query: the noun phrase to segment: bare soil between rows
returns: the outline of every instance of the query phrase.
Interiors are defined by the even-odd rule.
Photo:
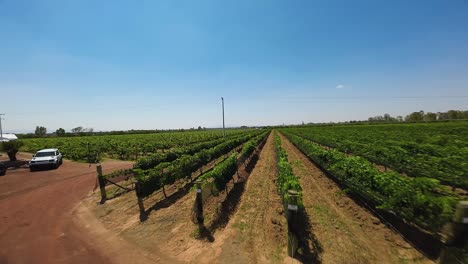
[[[84,201],[84,205],[95,215],[106,229],[141,249],[145,252],[145,258],[151,257],[155,262],[166,263],[283,263],[286,258],[286,226],[284,214],[280,199],[273,182],[276,176],[276,156],[271,134],[260,153],[252,158],[248,164],[239,168],[239,176],[235,175],[233,181],[228,184],[228,192],[222,192],[218,195],[205,198],[204,207],[205,224],[201,233],[197,225],[193,223],[191,217],[195,196],[195,192],[188,192],[175,199],[170,199],[172,193],[177,193],[182,186],[168,186],[167,191],[169,198],[164,198],[163,194],[159,192],[145,200],[145,204],[150,210],[147,218],[141,221],[135,195],[132,192],[111,200],[102,205],[97,205],[98,195],[90,196]],[[161,206],[166,199],[171,200],[166,206]]]
[[[359,205],[349,197],[345,193],[334,181],[329,178],[285,137],[280,135],[283,147],[287,152],[295,174],[300,177],[300,182],[304,191],[303,195],[305,210],[309,216],[312,227],[312,231],[319,243],[319,260],[324,263],[433,263],[410,245],[398,234],[384,225],[379,219],[366,209]]]

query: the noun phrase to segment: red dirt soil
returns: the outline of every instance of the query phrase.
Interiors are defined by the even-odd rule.
[[[90,236],[76,225],[73,212],[77,205],[95,188],[96,178],[96,168],[87,164],[64,160],[62,166],[55,170],[45,170],[32,172],[26,167],[8,170],[5,176],[0,176],[0,263],[107,263],[111,261],[107,255],[103,255],[96,247],[95,243],[91,244]],[[119,169],[131,167],[132,163],[112,160],[102,162],[104,173]],[[25,153],[19,153],[17,158],[28,159],[33,155]]]

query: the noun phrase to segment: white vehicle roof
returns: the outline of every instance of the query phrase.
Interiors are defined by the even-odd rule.
[[[45,152],[58,151],[58,149],[56,148],[52,148],[48,149],[43,149],[36,152]]]

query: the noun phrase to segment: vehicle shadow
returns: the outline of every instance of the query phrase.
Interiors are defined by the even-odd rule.
[[[40,167],[36,167],[31,170],[31,168],[29,168],[31,172],[47,171],[55,170],[58,169],[52,166],[42,166]]]

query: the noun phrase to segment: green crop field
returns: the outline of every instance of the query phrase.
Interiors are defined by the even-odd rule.
[[[463,198],[451,191],[456,187],[462,188],[466,191],[468,187],[468,122],[462,122],[400,124],[370,125],[350,125],[316,126],[287,128],[279,129],[290,141],[306,155],[349,189],[348,190],[379,209],[394,213],[406,220],[428,230],[438,230],[452,219],[456,201]],[[381,169],[378,165],[386,167]]]

